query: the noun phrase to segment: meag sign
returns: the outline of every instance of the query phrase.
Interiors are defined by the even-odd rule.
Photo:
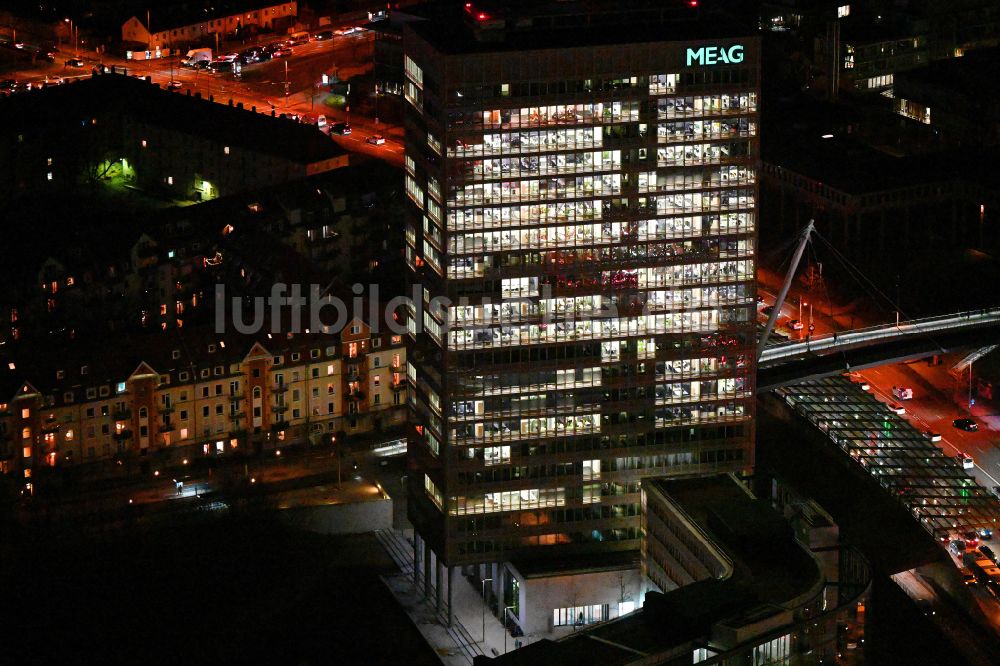
[[[741,45],[734,45],[730,47],[709,46],[696,49],[688,48],[686,62],[687,66],[698,65],[733,64],[744,62],[744,47]]]

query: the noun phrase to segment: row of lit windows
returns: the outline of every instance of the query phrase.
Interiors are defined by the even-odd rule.
[[[567,203],[552,203],[529,205],[458,209],[449,213],[447,227],[449,231],[472,229],[499,229],[515,227],[549,225],[565,222],[603,219],[603,204],[600,200],[590,201],[585,200]],[[668,238],[676,236],[686,236],[753,230],[753,212],[739,212],[700,216],[674,217],[639,221],[639,234],[654,238]]]
[[[621,194],[622,175],[616,173],[597,176],[560,177],[545,179],[533,179],[469,184],[455,189],[449,198],[448,205],[472,205],[486,203],[515,203],[525,201],[533,201]]]
[[[605,340],[609,338],[623,336],[631,337],[654,334],[715,331],[724,323],[746,321],[747,317],[746,310],[741,308],[713,308],[708,310],[594,320],[573,321],[564,323],[515,325],[467,330],[449,330],[448,335],[448,348],[453,350],[510,346],[546,344],[583,340]]]
[[[621,150],[613,151],[594,151],[562,153],[540,156],[508,157],[477,160],[467,160],[461,163],[466,182],[470,181],[469,176],[478,176],[484,179],[533,175],[560,174],[584,174],[589,172],[618,170],[621,166]]]

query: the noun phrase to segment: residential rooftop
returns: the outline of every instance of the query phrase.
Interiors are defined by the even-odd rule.
[[[150,125],[171,129],[214,143],[238,147],[301,164],[312,164],[344,155],[345,151],[314,126],[204,99],[197,96],[168,91],[143,79],[116,73],[94,75],[67,83],[0,99],[0,126],[7,132],[37,133],[50,125],[122,116]]]
[[[179,2],[165,11],[150,12],[149,18],[154,32],[159,32],[192,25],[216,19],[228,17],[286,4],[287,0],[213,0],[209,2]],[[143,26],[149,29],[146,20],[147,14],[135,15]]]

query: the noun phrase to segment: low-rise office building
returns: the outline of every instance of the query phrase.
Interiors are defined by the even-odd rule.
[[[894,92],[894,111],[900,115],[928,126],[942,142],[952,145],[974,147],[1000,144],[1000,87],[997,83],[996,73],[1000,64],[1000,49],[993,48],[973,51],[960,58],[933,62],[926,66],[902,73],[897,76]]]
[[[578,631],[558,641],[544,639],[495,659],[477,658],[477,664],[534,665],[561,663],[606,665],[651,664],[833,663],[846,657],[862,658],[865,610],[870,591],[871,575],[867,560],[852,548],[840,546],[832,519],[813,503],[785,494],[758,500],[731,474],[699,479],[651,480],[643,484],[642,569],[650,586],[641,609],[587,629],[589,609],[573,610]]]

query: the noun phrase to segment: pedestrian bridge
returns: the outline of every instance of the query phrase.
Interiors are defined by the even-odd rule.
[[[1000,307],[904,321],[833,334],[808,337],[802,340],[779,343],[765,347],[758,364],[758,391],[767,390],[809,379],[816,379],[851,370],[904,361],[979,345],[996,344],[1000,339]]]

